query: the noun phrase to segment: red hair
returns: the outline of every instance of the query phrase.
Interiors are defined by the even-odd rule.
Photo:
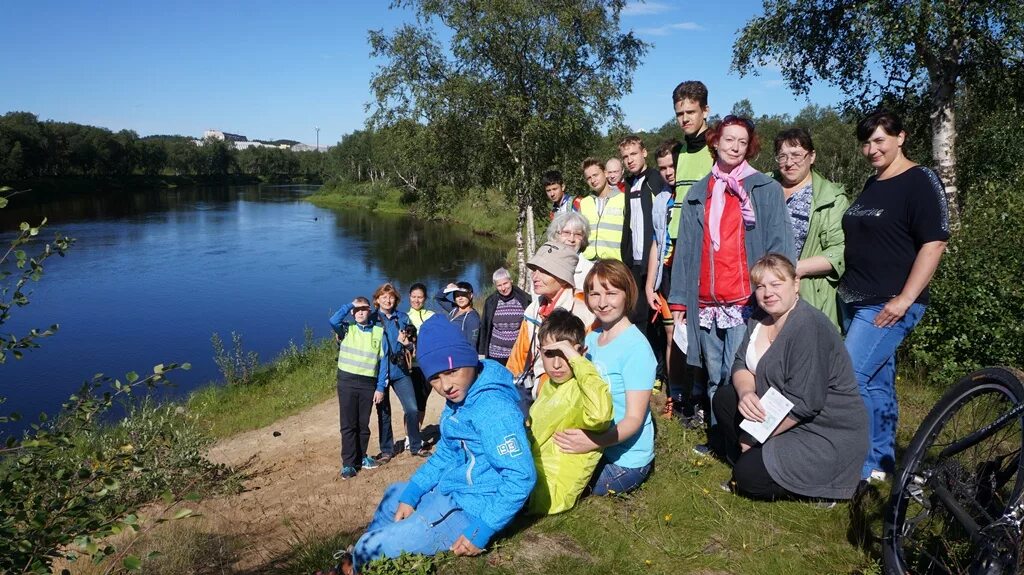
[[[728,115],[708,129],[706,137],[707,146],[712,155],[716,157],[716,152],[717,146],[721,133],[725,127],[733,125],[743,127],[748,132],[748,144],[745,159],[750,159],[757,156],[760,152],[761,148],[760,140],[755,130],[753,122],[748,118],[732,115]]]

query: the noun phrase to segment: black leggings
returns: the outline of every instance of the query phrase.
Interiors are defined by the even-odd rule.
[[[733,466],[732,480],[738,493],[753,499],[766,500],[791,499],[799,496],[787,490],[774,481],[765,467],[761,445],[755,445],[741,454],[740,443],[741,437],[746,437],[749,444],[757,443],[738,427],[743,418],[738,409],[738,399],[735,389],[731,384],[718,389],[713,400],[713,407],[718,423],[717,445],[713,445],[717,453]]]
[[[415,393],[418,412],[425,413],[427,401],[432,388],[426,380],[423,371],[418,367],[413,367],[410,373]]]

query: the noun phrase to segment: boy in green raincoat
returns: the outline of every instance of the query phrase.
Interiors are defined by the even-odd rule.
[[[597,432],[604,432],[613,420],[613,409],[609,386],[600,376],[595,366],[583,356],[585,331],[582,321],[567,310],[557,309],[548,316],[538,330],[543,364],[548,377],[540,389],[529,411],[528,434],[537,474],[537,483],[526,506],[526,513],[537,515],[555,514],[571,509],[587,485],[601,457],[600,450],[577,454],[564,453],[554,442],[554,433],[568,429],[580,429]]]

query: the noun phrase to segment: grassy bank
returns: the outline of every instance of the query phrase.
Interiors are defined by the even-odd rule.
[[[362,209],[375,212],[406,214],[459,224],[466,227],[473,233],[491,237],[511,245],[514,240],[517,220],[516,209],[496,190],[471,190],[464,194],[446,194],[459,199],[435,213],[428,214],[414,198],[403,194],[400,189],[385,185],[365,183],[357,184],[343,184],[335,183],[326,185],[308,199],[319,207],[331,209]],[[547,221],[538,221],[540,235],[546,227]]]
[[[323,340],[319,342],[307,342],[301,347],[292,345],[278,356],[276,360],[260,368],[255,375],[252,382],[244,385],[212,385],[195,391],[186,402],[186,409],[204,424],[207,434],[216,439],[222,439],[241,432],[266,426],[275,421],[299,412],[332,396],[335,392],[334,385],[337,347],[333,341]]]

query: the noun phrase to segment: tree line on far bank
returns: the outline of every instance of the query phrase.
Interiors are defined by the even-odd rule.
[[[254,147],[238,150],[229,143],[211,138],[198,145],[190,137],[161,135],[142,137],[132,130],[111,131],[105,128],[69,122],[41,121],[35,114],[27,112],[11,112],[0,116],[0,182],[15,182],[38,178],[69,177],[117,178],[134,175],[219,176],[242,174],[264,178],[299,177],[318,181],[322,178],[323,155],[313,151],[294,151],[272,147]]]

